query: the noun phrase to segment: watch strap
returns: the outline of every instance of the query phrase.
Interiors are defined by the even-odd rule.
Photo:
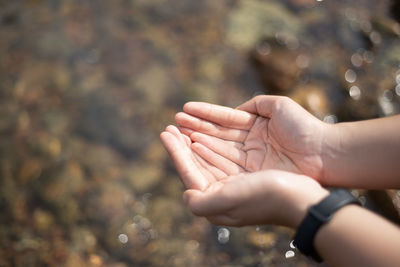
[[[349,191],[342,189],[333,189],[329,195],[317,204],[310,207],[306,216],[301,223],[295,235],[293,244],[304,254],[311,257],[316,261],[321,262],[322,260],[317,252],[314,247],[314,239],[316,234],[321,226],[331,220],[335,212],[344,206],[351,204],[355,204],[360,205],[360,203]]]

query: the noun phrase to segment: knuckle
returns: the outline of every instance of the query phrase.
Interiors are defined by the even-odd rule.
[[[278,96],[273,103],[274,109],[274,110],[278,111],[284,109],[289,105],[290,105],[292,100],[288,97],[284,96]]]
[[[280,105],[284,106],[289,105],[293,103],[293,100],[290,98],[286,96],[282,96],[280,97],[279,97],[277,101],[279,101],[277,102],[281,104]]]
[[[189,208],[192,213],[197,216],[201,216],[203,215],[201,211],[198,207],[197,208],[195,204],[194,206],[192,202],[191,204],[189,200]]]

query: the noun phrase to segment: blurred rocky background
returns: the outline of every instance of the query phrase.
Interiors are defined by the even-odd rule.
[[[312,262],[301,256],[290,244],[292,232],[284,228],[268,226],[236,228],[214,227],[203,219],[193,217],[181,202],[182,185],[158,138],[159,134],[188,100],[206,101],[234,107],[256,94],[278,94],[290,96],[322,120],[331,123],[393,115],[400,111],[400,11],[398,2],[363,0],[314,1],[310,0],[261,1],[257,0],[186,1],[172,0],[13,0],[0,0],[0,266],[314,266]],[[400,194],[395,190],[383,192],[353,191],[364,201],[396,222],[400,203]]]

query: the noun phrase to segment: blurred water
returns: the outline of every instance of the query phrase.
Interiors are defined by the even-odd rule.
[[[0,2],[0,266],[259,266],[284,266],[313,265],[308,260],[294,253],[288,245],[293,233],[289,230],[277,227],[217,228],[200,218],[193,217],[183,205],[181,198],[183,188],[158,138],[159,132],[168,124],[186,101],[196,100],[236,106],[257,93],[288,94],[316,116],[330,123],[390,115],[399,112],[400,94],[398,74],[400,59],[399,41],[400,27],[389,15],[389,1],[325,1],[303,0],[269,1],[227,1],[128,0],[102,1],[22,0]]]

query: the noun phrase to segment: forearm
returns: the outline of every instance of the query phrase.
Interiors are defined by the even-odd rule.
[[[400,245],[400,229],[384,219],[367,210],[355,205],[349,205],[337,211],[330,222],[320,228],[315,238],[314,243],[317,250],[324,260],[331,266],[400,266],[400,255],[399,251]]]
[[[385,118],[365,121],[345,123],[341,123],[327,127],[327,138],[325,147],[323,149],[323,157],[324,171],[322,183],[327,186],[355,187],[364,188],[400,188],[400,166],[399,162],[400,156],[400,116],[394,116]]]

